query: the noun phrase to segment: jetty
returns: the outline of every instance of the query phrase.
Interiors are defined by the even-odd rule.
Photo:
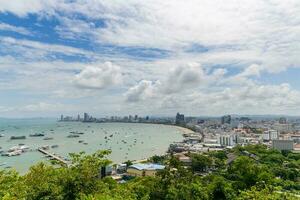
[[[48,156],[53,159],[58,161],[59,162],[63,165],[64,165],[68,167],[69,165],[69,163],[63,158],[48,151],[42,148],[38,148],[38,151]]]

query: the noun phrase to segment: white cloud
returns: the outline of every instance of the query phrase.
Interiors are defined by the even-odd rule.
[[[121,68],[109,62],[103,63],[105,64],[94,66],[89,66],[84,69],[78,74],[76,75],[74,79],[74,83],[78,86],[83,88],[94,89],[102,89],[114,86],[122,82],[122,74],[120,69]]]
[[[25,17],[31,13],[37,14],[39,18],[54,18],[60,23],[55,29],[62,39],[68,39],[86,41],[96,48],[92,51],[67,46],[7,37],[0,37],[0,50],[10,56],[0,57],[0,77],[8,74],[2,82],[0,78],[0,90],[15,90],[42,95],[46,97],[67,99],[72,98],[90,97],[96,102],[93,108],[98,106],[99,110],[111,108],[111,115],[116,110],[143,110],[147,112],[174,112],[180,108],[184,112],[201,115],[231,113],[274,113],[279,112],[296,113],[296,107],[299,111],[299,91],[287,84],[272,85],[260,83],[265,73],[279,73],[288,68],[300,66],[300,40],[300,4],[298,0],[279,1],[241,0],[229,0],[225,2],[218,0],[197,0],[181,1],[167,0],[163,1],[155,0],[142,1],[136,0],[121,1],[101,0],[50,1],[42,0],[0,0],[0,12],[11,12],[21,17]],[[136,50],[137,47],[167,50],[168,56],[151,61],[141,61],[116,51],[97,52],[97,48],[104,44],[114,47],[118,50],[120,46]],[[29,34],[28,30],[0,22],[0,29],[18,32],[25,35]],[[89,62],[67,62],[54,54],[88,58]],[[37,103],[36,107],[28,105],[27,109],[45,109],[47,105]],[[121,102],[120,94],[125,94],[126,102]],[[99,108],[104,98],[107,106]],[[235,68],[235,76],[229,72],[231,68]],[[47,106],[56,111],[56,107]],[[111,87],[115,90],[104,90]],[[93,103],[85,100],[85,104]],[[128,106],[128,101],[133,103]]]
[[[27,35],[32,35],[32,33],[30,31],[23,27],[19,27],[4,23],[0,23],[0,32],[1,30],[4,31],[9,31],[16,32],[20,34]]]
[[[251,65],[244,70],[240,75],[241,76],[246,76],[244,77],[251,76],[260,76],[262,70],[264,70],[263,66],[255,64],[253,64]]]
[[[20,0],[0,0],[0,11],[5,12],[11,12],[21,17],[25,17],[27,14],[31,13],[35,13],[40,11],[45,8],[45,4],[44,3],[48,1],[42,0],[28,0],[24,1]]]
[[[138,84],[128,89],[128,90],[125,94],[126,100],[130,102],[136,102],[141,100],[145,100],[149,98],[152,98],[157,95],[158,90],[160,85],[160,82],[159,81],[153,82],[154,81],[141,80]]]

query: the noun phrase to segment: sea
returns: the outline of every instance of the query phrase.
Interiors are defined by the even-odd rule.
[[[49,146],[49,152],[57,154],[65,158],[69,158],[69,153],[77,153],[83,151],[89,154],[99,150],[111,149],[112,153],[107,157],[115,163],[120,163],[129,160],[134,160],[145,159],[155,155],[160,155],[165,153],[171,143],[183,141],[182,130],[174,126],[155,124],[131,123],[94,123],[72,122],[59,122],[55,119],[46,119],[0,119],[0,134],[5,135],[0,138],[0,151],[6,151],[13,146],[24,145],[29,146],[29,150],[17,156],[0,156],[0,169],[16,169],[19,173],[23,174],[27,172],[31,166],[39,162],[49,162],[43,154],[37,151],[37,148],[44,146]],[[26,139],[10,140],[11,136],[26,136]],[[45,134],[41,137],[31,137],[28,135],[38,133]],[[70,135],[75,135],[74,132],[80,137],[72,138],[67,137]],[[46,137],[51,138],[50,140],[45,140]]]

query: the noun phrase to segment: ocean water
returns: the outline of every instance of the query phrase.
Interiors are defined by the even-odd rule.
[[[170,143],[177,142],[182,140],[182,130],[172,126],[152,124],[126,123],[93,123],[71,122],[58,122],[54,119],[20,119],[16,120],[8,119],[0,119],[0,134],[6,135],[0,138],[0,147],[5,151],[14,146],[21,144],[29,146],[31,150],[20,155],[11,157],[0,156],[0,170],[9,167],[14,168],[21,173],[25,173],[32,165],[41,161],[47,161],[44,155],[35,150],[39,147],[47,145],[58,145],[58,148],[50,148],[49,151],[60,155],[67,158],[69,153],[84,151],[91,154],[97,150],[106,149],[111,149],[112,153],[109,157],[113,162],[117,163],[129,160],[143,159],[151,156],[165,153]],[[79,132],[85,133],[77,138],[68,138],[72,131]],[[10,136],[22,136],[26,136],[26,139],[16,140],[11,140]],[[29,137],[29,135],[36,133],[44,133],[44,137]],[[44,140],[45,137],[53,137],[53,140]],[[79,140],[82,140],[87,144],[79,143]]]

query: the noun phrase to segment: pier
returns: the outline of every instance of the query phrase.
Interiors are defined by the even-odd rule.
[[[69,165],[67,161],[59,156],[55,155],[56,154],[51,153],[46,150],[42,148],[38,148],[38,151],[46,155],[55,160],[56,160],[62,164],[68,167]]]

